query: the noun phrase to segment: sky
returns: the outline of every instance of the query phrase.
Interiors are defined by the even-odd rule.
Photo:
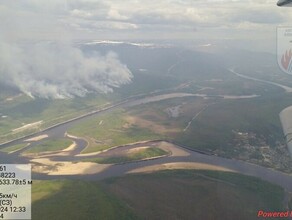
[[[46,40],[71,41],[88,39],[95,40],[142,40],[146,41],[157,40],[203,40],[207,41],[214,40],[237,40],[262,42],[257,46],[268,47],[276,37],[276,26],[289,26],[292,17],[291,8],[280,8],[276,6],[276,0],[159,0],[85,0],[23,0],[19,1],[1,0],[0,5],[0,34],[5,38],[11,41],[28,40]]]

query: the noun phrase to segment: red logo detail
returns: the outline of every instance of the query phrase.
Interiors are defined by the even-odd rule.
[[[292,51],[290,48],[289,53],[287,50],[286,53],[283,55],[282,56],[281,63],[285,70],[287,70],[289,66],[290,61],[292,57]]]

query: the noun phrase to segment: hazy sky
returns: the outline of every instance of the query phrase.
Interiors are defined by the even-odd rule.
[[[143,1],[137,0],[43,0],[23,0],[19,1],[1,0],[0,5],[0,23],[1,35],[10,40],[27,39],[62,39],[60,40],[94,39],[188,39],[262,39],[266,42],[275,38],[276,34],[276,27],[279,25],[289,25],[292,17],[292,8],[280,8],[276,6],[277,0],[159,0],[147,0]]]
[[[90,92],[108,92],[117,87],[131,81],[132,75],[129,69],[119,61],[118,55],[112,54],[102,56],[97,53],[90,57],[84,55],[82,51],[71,43],[77,40],[138,40],[142,41],[161,40],[188,40],[191,46],[202,43],[237,46],[247,49],[258,49],[276,53],[276,27],[280,25],[287,26],[292,19],[292,8],[280,8],[276,6],[276,1],[266,0],[150,0],[141,1],[135,0],[23,0],[16,1],[7,0],[0,0],[0,82],[16,87],[26,95],[48,98],[62,98],[78,96],[82,96]]]

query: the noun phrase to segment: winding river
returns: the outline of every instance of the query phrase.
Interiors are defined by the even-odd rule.
[[[69,175],[64,176],[58,175],[49,175],[33,173],[33,179],[50,179],[63,178],[97,180],[124,175],[135,169],[156,165],[180,162],[192,162],[208,164],[222,167],[242,174],[255,176],[279,185],[292,193],[292,176],[270,169],[252,164],[237,160],[223,158],[213,155],[207,155],[201,152],[197,152],[182,146],[175,145],[174,147],[178,149],[182,149],[187,152],[187,155],[181,156],[168,156],[151,160],[115,165],[110,166],[98,173],[89,175]],[[172,93],[170,94],[160,95],[126,101],[121,103],[96,112],[58,125],[28,137],[32,138],[41,135],[48,135],[49,138],[64,137],[64,135],[69,128],[85,120],[87,120],[95,116],[104,112],[109,112],[119,107],[129,107],[173,98],[184,97],[197,96],[196,94],[182,93]],[[0,153],[0,159],[2,163],[23,163],[28,162],[28,158],[20,157],[21,150],[20,152],[10,154]],[[51,158],[53,160],[71,161],[76,160],[75,155],[81,152],[80,151],[86,147],[87,142],[81,139],[74,139],[78,146],[72,154],[65,157]],[[0,145],[0,148],[2,148],[20,143],[22,143],[27,137],[4,144]],[[39,142],[31,143],[30,147],[35,145]],[[243,97],[246,98],[254,98],[255,96],[250,97]],[[231,97],[234,98],[244,98],[242,97]]]

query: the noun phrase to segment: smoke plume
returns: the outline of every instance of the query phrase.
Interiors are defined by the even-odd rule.
[[[119,61],[117,55],[111,52],[103,56],[97,53],[88,56],[83,53],[80,49],[68,44],[52,43],[42,43],[26,45],[26,46],[2,42],[0,45],[0,82],[12,86],[16,87],[22,92],[32,97],[36,97],[58,99],[71,98],[76,96],[81,97],[89,93],[94,92],[105,93],[112,92],[114,87],[118,87],[124,84],[131,82],[132,75],[129,69]]]

